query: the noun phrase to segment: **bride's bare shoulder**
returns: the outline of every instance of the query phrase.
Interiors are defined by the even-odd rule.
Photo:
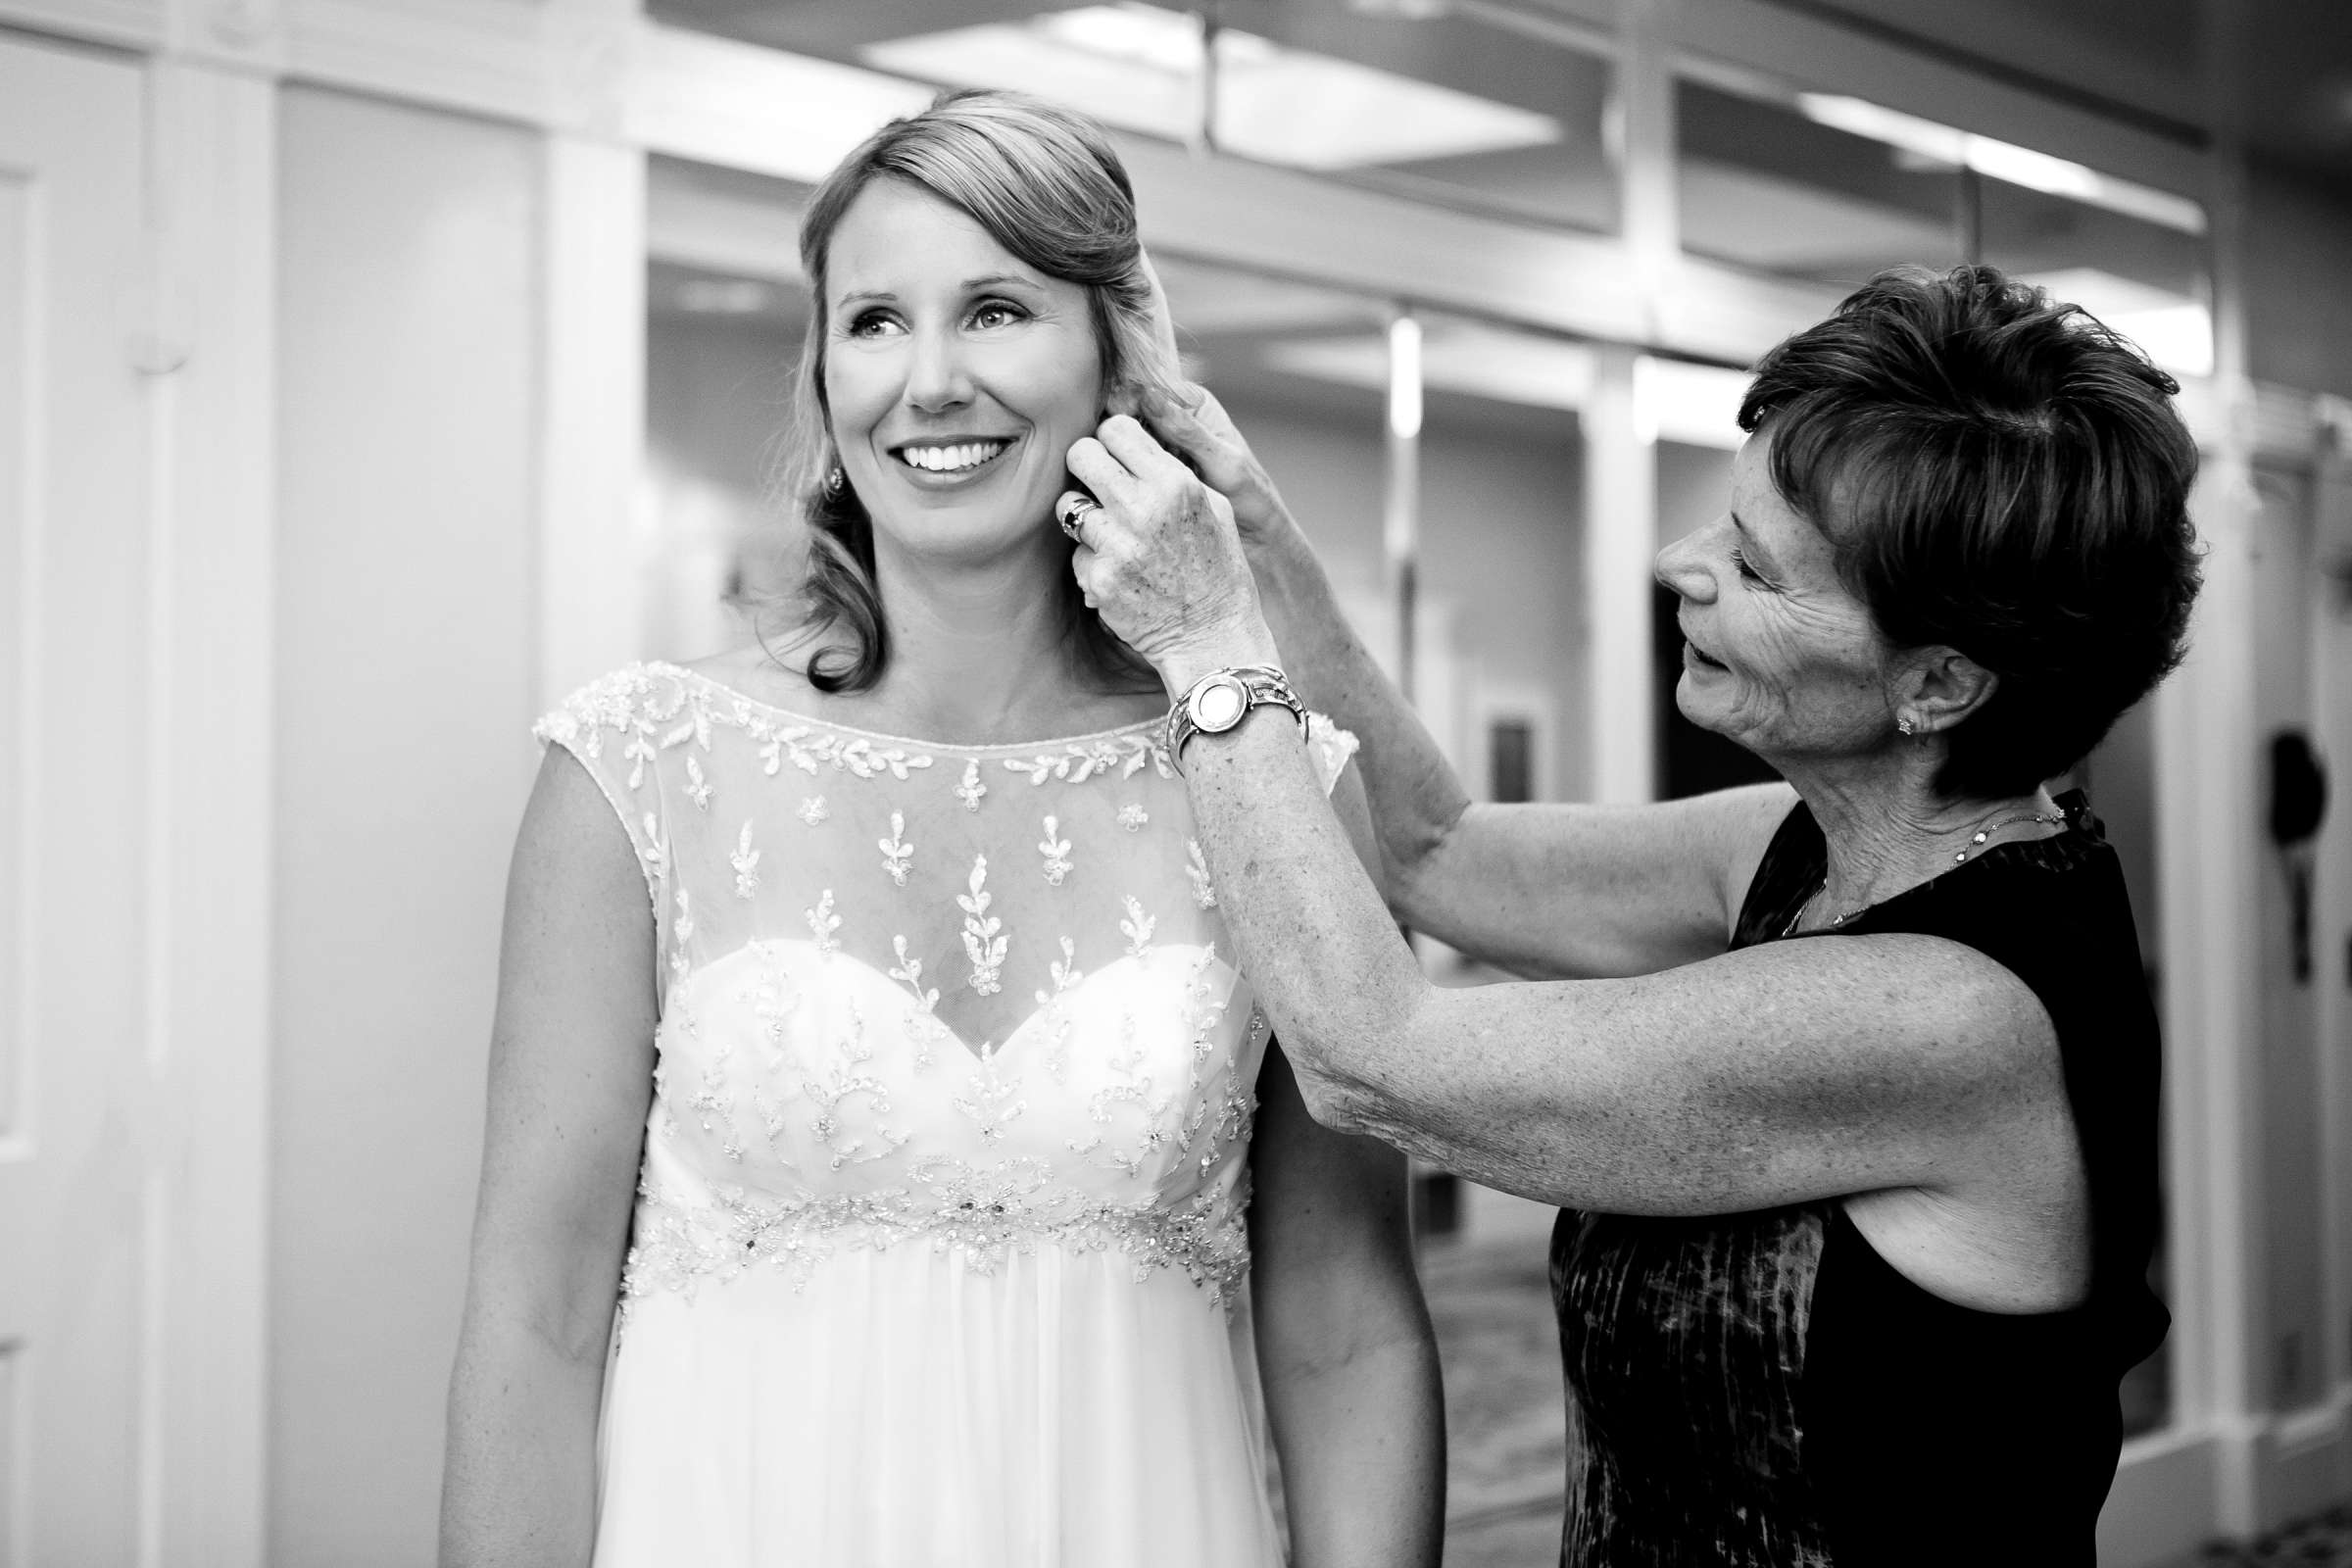
[[[758,641],[698,659],[677,662],[680,666],[763,705],[812,714],[835,700],[811,685],[808,677],[808,658],[815,650],[806,645],[771,640],[763,644]]]

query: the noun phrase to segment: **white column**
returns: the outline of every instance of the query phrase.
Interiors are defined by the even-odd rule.
[[[1646,363],[1634,348],[1606,344],[1597,351],[1593,388],[1581,416],[1585,470],[1585,599],[1587,607],[1589,791],[1595,802],[1638,803],[1654,799],[1657,742],[1651,652],[1651,565],[1657,548],[1654,413],[1646,406]],[[1674,0],[1618,0],[1617,74],[1614,89],[1625,251],[1642,292],[1642,331],[1652,342],[1663,340],[1680,258],[1671,36]]]
[[[1655,796],[1656,726],[1652,665],[1652,565],[1657,547],[1655,425],[1644,406],[1644,359],[1633,350],[1609,344],[1598,349],[1592,392],[1583,411],[1585,529],[1584,554],[1589,693],[1590,799],[1605,803],[1642,803]]]
[[[2175,1420],[2206,1427],[2216,1439],[2216,1525],[2226,1533],[2256,1533],[2266,1327],[2258,999],[2255,995],[2262,812],[2254,697],[2255,605],[2251,524],[2256,514],[2245,402],[2223,396],[2191,510],[2208,552],[2188,661],[2159,691],[2156,713],[2157,813],[2162,854],[2166,1106],[2173,1164],[2168,1256],[2173,1260]]]
[[[638,521],[645,445],[645,157],[634,148],[558,132],[546,140],[545,276],[540,483],[540,707],[552,706],[581,682],[641,655],[643,541]]]
[[[1630,264],[1642,289],[1644,333],[1651,343],[1666,341],[1665,327],[1680,303],[1668,297],[1682,288],[1672,35],[1675,30],[1674,0],[1619,0],[1619,53],[1615,92],[1620,141],[1621,226]]]
[[[151,377],[155,462],[147,595],[152,633],[147,704],[156,727],[148,748],[150,1050],[165,1176],[159,1266],[149,1304],[150,1414],[144,1563],[260,1562],[265,1554],[270,1105],[274,645],[275,84],[264,76],[167,54],[149,65],[149,183],[152,281],[131,343],[132,362]]]
[[[561,67],[553,83],[560,125],[545,141],[539,564],[539,704],[551,707],[580,683],[644,654],[642,558],[647,547],[640,521],[646,424],[646,156],[620,136],[638,0],[553,0],[546,14],[552,54]]]
[[[2168,1256],[2174,1260],[2176,1422],[2202,1424],[2215,1440],[2214,1526],[2246,1537],[2262,1528],[2269,1334],[2260,1061],[2259,929],[2263,806],[2254,701],[2258,614],[2253,549],[2260,503],[2253,484],[2254,408],[2245,324],[2246,171],[2235,124],[2238,30],[2225,0],[2206,0],[2208,89],[2216,118],[2207,197],[2213,243],[2216,369],[2205,396],[2190,410],[2205,459],[2190,508],[2208,551],[2188,660],[2160,691],[2155,718],[2163,895],[2167,1114],[2174,1163]]]
[[[2322,441],[2314,489],[2315,556],[2320,577],[2313,594],[2311,667],[2314,739],[2329,771],[2330,799],[2315,852],[2311,931],[2321,1118],[2321,1204],[2325,1282],[2322,1333],[2323,1374],[2329,1410],[2340,1431],[2352,1421],[2352,403],[2324,398]],[[2335,1494],[2352,1494],[2352,1443],[2340,1439]]]

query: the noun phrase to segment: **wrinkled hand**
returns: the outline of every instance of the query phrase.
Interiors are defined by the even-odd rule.
[[[1154,666],[1172,693],[1181,692],[1202,673],[1228,664],[1271,662],[1275,654],[1227,500],[1183,466],[1132,417],[1116,414],[1069,449],[1068,466],[1102,504],[1085,519],[1072,569],[1089,603],[1099,609],[1106,624]]]
[[[1245,550],[1253,551],[1280,541],[1296,526],[1269,474],[1227,414],[1206,387],[1189,383],[1176,386],[1173,394],[1155,389],[1146,394],[1141,411],[1142,419],[1157,440],[1189,461],[1203,480],[1230,503]]]
[[[1294,524],[1272,481],[1226,412],[1206,387],[1183,381],[1172,308],[1149,254],[1140,255],[1140,266],[1148,284],[1149,312],[1161,374],[1146,378],[1136,401],[1113,400],[1111,411],[1136,416],[1161,443],[1184,458],[1206,482],[1230,502],[1245,549],[1254,552],[1267,545],[1293,543]]]

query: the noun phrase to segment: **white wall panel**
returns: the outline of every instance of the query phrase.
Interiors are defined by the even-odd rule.
[[[315,90],[293,90],[282,103],[280,275],[275,1049],[272,1078],[270,1560],[355,1568],[433,1559],[444,1399],[463,1294],[505,866],[535,759],[527,736],[538,670],[533,614],[541,153],[535,137],[500,126]]]
[[[14,913],[8,938],[16,1104],[0,1154],[0,1343],[14,1347],[13,1544],[24,1563],[134,1562],[155,1528],[156,1458],[149,1420],[158,1296],[150,1208],[166,1113],[154,1093],[149,1055],[152,874],[145,830],[152,786],[143,767],[152,710],[145,686],[149,397],[123,355],[124,304],[142,258],[142,102],[139,71],[122,59],[0,38],[0,550],[11,591],[1,602],[10,806],[1,839]]]
[[[149,206],[162,300],[145,333],[171,372],[149,376],[156,454],[147,529],[156,546],[147,591],[153,634],[145,676],[158,715],[144,762],[153,873],[150,1056],[170,1120],[151,1199],[168,1216],[152,1237],[161,1305],[153,1324],[150,1439],[157,1450],[150,1558],[167,1564],[256,1562],[264,1539],[267,1156],[272,727],[270,557],[273,535],[274,84],[244,72],[177,61],[151,63]]]
[[[17,1342],[0,1340],[0,1568],[24,1568],[30,1558],[24,1536],[30,1480],[22,1463],[27,1450],[22,1346]]]
[[[33,218],[30,180],[20,171],[0,169],[0,735],[21,733],[24,683],[30,660],[35,612],[29,599],[32,497],[30,492],[31,329],[35,269],[31,252]],[[0,1149],[23,1138],[29,1089],[23,999],[22,934],[30,911],[24,858],[32,827],[22,815],[26,798],[22,775],[32,764],[28,752],[16,748],[0,760]]]

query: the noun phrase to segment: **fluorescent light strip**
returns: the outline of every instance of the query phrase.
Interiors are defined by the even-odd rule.
[[[2103,173],[2078,163],[1843,95],[1804,92],[1795,95],[1800,113],[1814,122],[2046,194],[2062,197],[2188,234],[2203,235],[2209,220],[2203,206],[2191,199]]]
[[[1409,315],[1399,315],[1389,326],[1389,357],[1388,415],[1391,433],[1401,441],[1418,437],[1423,417],[1423,341],[1420,321]]]

